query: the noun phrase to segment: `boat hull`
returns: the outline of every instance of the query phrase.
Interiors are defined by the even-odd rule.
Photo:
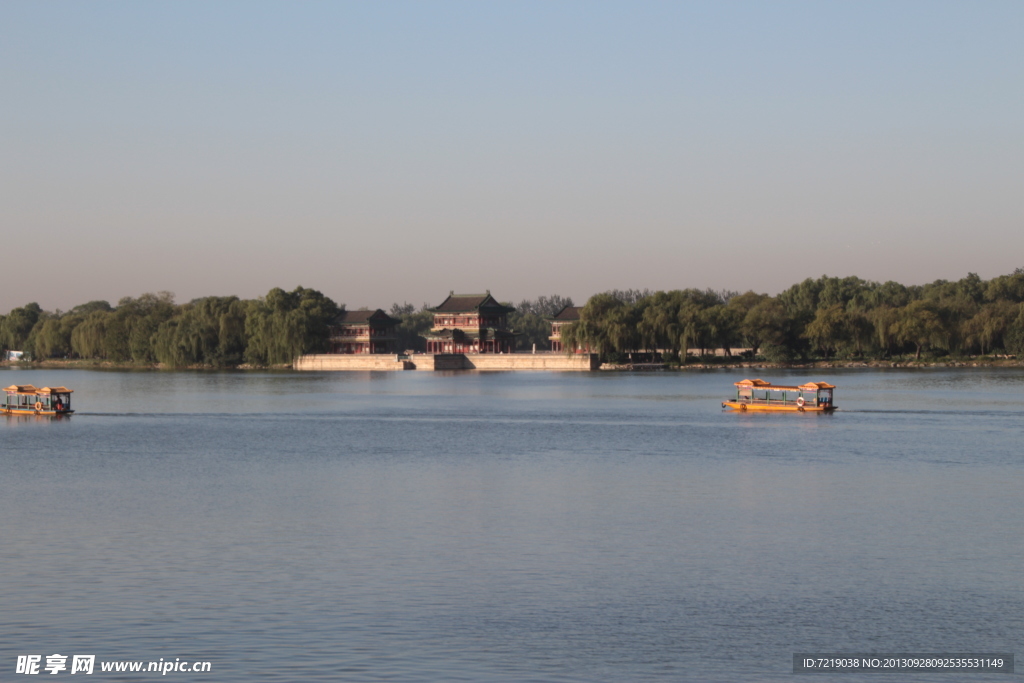
[[[13,415],[28,415],[51,416],[56,416],[69,415],[75,412],[72,410],[64,410],[60,411],[43,409],[37,410],[33,408],[24,409],[20,408],[0,408],[0,414]]]
[[[831,405],[825,406],[815,406],[807,405],[801,406],[794,404],[775,404],[747,403],[735,401],[723,401],[721,407],[746,412],[830,412],[835,411],[836,407]]]

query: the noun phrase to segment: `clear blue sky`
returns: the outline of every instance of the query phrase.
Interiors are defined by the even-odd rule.
[[[352,307],[440,301],[450,291],[490,291],[506,301],[557,293],[578,299],[611,288],[726,288],[774,293],[804,278],[828,274],[917,283],[977,272],[986,279],[1024,265],[1024,3],[1016,2],[67,2],[0,1],[0,261],[4,274],[0,313],[33,300],[48,309],[160,290],[174,291],[179,301],[207,295],[259,296],[272,287],[311,286]]]

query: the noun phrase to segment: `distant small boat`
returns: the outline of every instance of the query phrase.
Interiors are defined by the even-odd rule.
[[[836,387],[825,382],[811,382],[797,386],[774,385],[761,379],[745,379],[734,384],[737,388],[736,398],[722,402],[722,407],[742,411],[816,412],[830,412],[836,409],[833,400],[833,391]]]
[[[15,415],[34,415],[57,416],[70,414],[74,412],[71,408],[71,395],[74,391],[62,386],[38,388],[32,385],[12,385],[4,389],[5,394],[4,403],[0,405],[0,413]]]

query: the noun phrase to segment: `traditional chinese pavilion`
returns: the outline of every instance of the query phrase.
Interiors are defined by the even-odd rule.
[[[382,309],[371,310],[343,311],[330,327],[330,335],[329,340],[331,353],[340,354],[380,354],[395,353],[396,336],[395,329],[400,321],[387,315]]]
[[[432,310],[434,317],[434,327],[426,336],[428,353],[513,353],[515,349],[515,334],[507,328],[507,315],[515,310],[500,303],[492,297],[489,291],[484,294],[455,294],[453,290],[447,299]]]
[[[561,328],[568,324],[579,321],[582,307],[566,306],[554,316],[549,319],[551,323],[551,334],[550,339],[552,351],[564,351],[561,336]],[[573,350],[578,353],[583,353],[587,350],[580,348]]]

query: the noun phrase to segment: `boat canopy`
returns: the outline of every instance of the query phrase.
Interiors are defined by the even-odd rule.
[[[38,389],[34,386],[30,384],[28,385],[12,385],[4,389],[4,392],[16,394],[24,394],[37,395]]]
[[[74,391],[62,386],[58,387],[52,387],[37,388],[30,384],[28,385],[12,385],[4,389],[5,393],[24,395],[46,395],[69,394]]]
[[[753,389],[761,389],[775,391],[815,391],[826,389],[833,389],[837,387],[826,382],[810,382],[797,386],[773,385],[766,381],[759,379],[745,379],[734,383],[735,387]]]
[[[832,389],[836,388],[835,385],[832,385],[826,382],[809,382],[798,387],[803,390],[811,391],[819,389]]]
[[[37,390],[37,395],[46,395],[69,394],[74,391],[62,386],[57,387],[45,387],[41,389]]]

